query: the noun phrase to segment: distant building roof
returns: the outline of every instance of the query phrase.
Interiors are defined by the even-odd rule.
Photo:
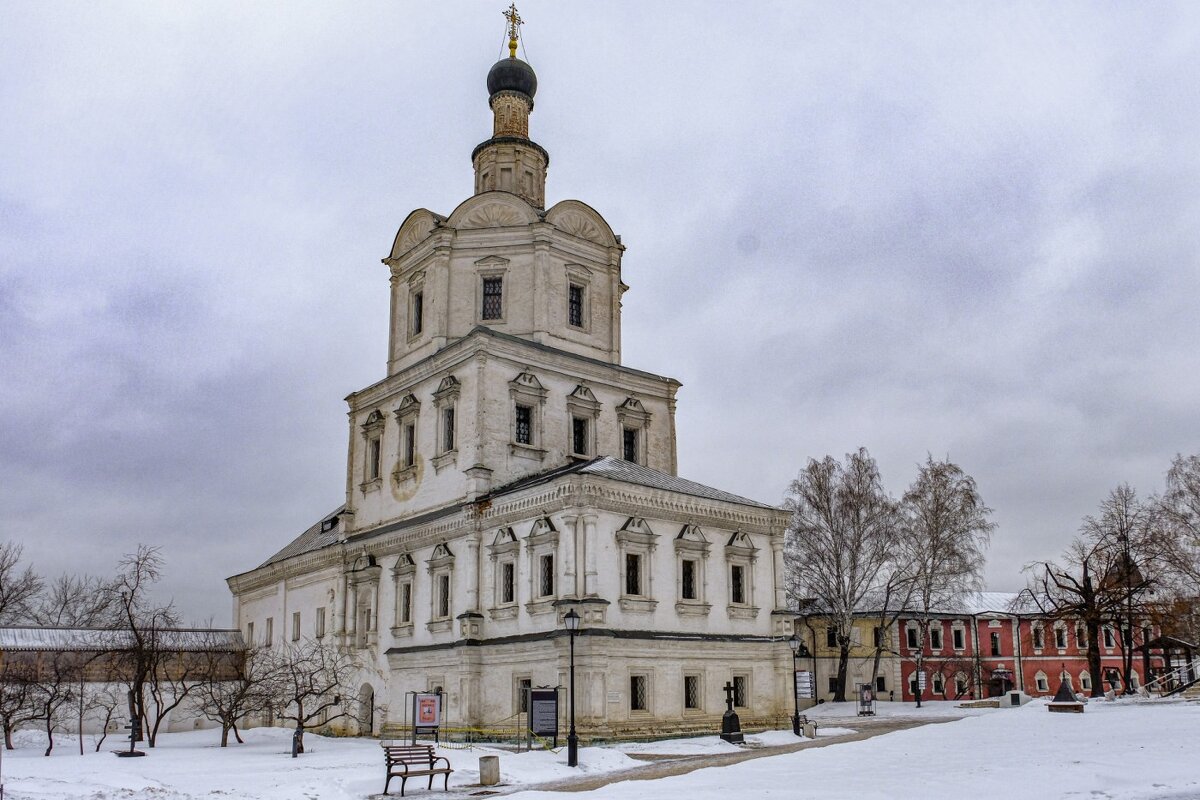
[[[530,487],[546,483],[568,474],[583,474],[696,497],[764,509],[775,509],[776,507],[684,479],[663,471],[639,465],[611,456],[602,456],[591,460],[574,462],[523,478],[495,489],[479,499],[490,500]],[[338,518],[345,508],[341,506],[313,525],[261,564],[259,568],[300,555],[323,549],[337,543],[342,531],[342,524]],[[366,531],[372,534],[387,533],[414,526],[457,512],[467,504],[460,502]]]
[[[129,630],[114,629],[41,627],[0,627],[0,651],[101,651],[127,649],[132,645],[132,634]],[[218,650],[241,650],[245,648],[241,633],[235,630],[215,629],[166,629],[158,631],[162,649],[175,652],[202,652]]]

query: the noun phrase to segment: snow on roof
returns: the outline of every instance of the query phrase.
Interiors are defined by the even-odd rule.
[[[610,456],[603,456],[585,464],[579,469],[580,473],[605,477],[651,488],[655,488],[703,498],[767,509],[771,509],[775,507],[737,495],[684,479],[668,473]]]
[[[0,627],[0,651],[95,651],[124,649],[131,646],[132,634],[129,630],[112,629],[40,627]],[[162,648],[169,651],[196,652],[215,650],[241,650],[245,647],[240,631],[217,629],[166,629],[158,631]]]

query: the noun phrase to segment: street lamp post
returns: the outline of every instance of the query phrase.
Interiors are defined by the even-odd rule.
[[[793,689],[794,711],[792,721],[793,733],[797,736],[801,736],[799,713],[799,701],[797,677],[797,666],[798,660],[803,643],[795,632],[789,639],[789,644],[792,651],[793,663],[792,678],[793,676]]]
[[[581,619],[573,608],[564,615],[564,623],[568,632],[569,638],[569,706],[570,726],[567,739],[568,751],[568,766],[576,767],[578,763],[578,739],[576,731],[575,714],[575,676],[574,643]]]

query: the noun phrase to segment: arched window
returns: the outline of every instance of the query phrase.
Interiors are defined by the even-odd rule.
[[[1092,687],[1090,674],[1086,669],[1079,674],[1080,686],[1083,691],[1090,691]]]
[[[1048,679],[1045,673],[1040,671],[1035,674],[1035,680],[1036,690],[1041,693],[1045,693],[1049,692],[1049,686]]]

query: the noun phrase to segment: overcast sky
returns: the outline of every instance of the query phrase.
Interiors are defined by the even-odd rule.
[[[1019,589],[1023,564],[1058,554],[1086,515],[1120,482],[1155,493],[1174,454],[1200,450],[1200,3],[575,3],[522,2],[526,52],[540,79],[530,136],[551,152],[547,202],[576,197],[598,209],[625,241],[624,364],[682,380],[677,419],[680,475],[775,504],[807,459],[867,446],[899,495],[927,454],[953,459],[975,477],[998,525],[988,559],[989,589]],[[492,132],[484,76],[502,51],[504,3],[15,3],[0,4],[0,539],[16,540],[41,572],[104,572],[140,542],[161,544],[170,568],[164,587],[189,619],[229,624],[231,604],[224,577],[252,568],[344,499],[347,394],[385,376],[389,252],[398,225],[416,206],[447,214],[472,191],[471,149]]]

